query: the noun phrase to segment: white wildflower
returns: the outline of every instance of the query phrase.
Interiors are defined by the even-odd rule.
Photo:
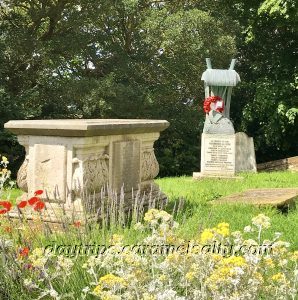
[[[247,233],[250,232],[254,231],[253,230],[251,226],[245,226],[243,231]]]
[[[177,296],[177,292],[171,289],[167,289],[169,290],[166,290],[162,292],[157,293],[156,298],[157,296],[157,300],[183,300],[187,298],[183,297]]]
[[[145,227],[144,226],[141,222],[139,222],[134,225],[134,229],[139,231],[143,231]]]
[[[252,217],[252,222],[255,226],[265,228],[265,229],[270,227],[271,223],[270,222],[270,218],[266,216],[263,214],[259,214],[259,215],[253,218]]]
[[[179,227],[179,223],[175,221],[174,220],[172,227],[173,229],[177,229]]]
[[[51,297],[52,297],[56,299],[60,299],[59,295],[57,291],[53,289],[51,289],[49,293]]]
[[[84,294],[88,293],[90,291],[90,287],[86,286],[88,287],[83,288],[82,291]]]

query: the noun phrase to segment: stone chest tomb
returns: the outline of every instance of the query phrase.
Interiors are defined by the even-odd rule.
[[[160,132],[168,127],[169,123],[164,120],[134,120],[112,119],[67,119],[63,120],[13,120],[5,124],[5,128],[18,136],[18,142],[26,148],[26,158],[18,173],[18,186],[31,197],[37,189],[44,189],[45,201],[51,202],[53,207],[63,204],[65,211],[72,211],[81,212],[87,204],[82,202],[82,193],[96,197],[100,194],[103,187],[108,186],[118,194],[122,188],[127,202],[131,196],[132,190],[147,191],[151,189],[158,190],[153,181],[159,171],[159,166],[154,153],[154,142],[159,138]]]

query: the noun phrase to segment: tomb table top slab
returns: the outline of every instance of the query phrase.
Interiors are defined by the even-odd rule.
[[[165,120],[130,119],[60,119],[56,120],[12,120],[6,123],[4,127],[16,135],[27,135],[50,136],[86,137],[93,136],[127,134],[158,132],[165,130],[169,126],[169,122]]]

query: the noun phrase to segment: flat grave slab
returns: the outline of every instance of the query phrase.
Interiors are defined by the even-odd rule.
[[[243,192],[237,193],[220,198],[216,200],[211,201],[212,204],[236,204],[241,203],[248,204],[257,205],[261,206],[266,205],[272,206],[280,208],[294,203],[298,198],[298,188],[262,188],[260,189],[249,189]]]

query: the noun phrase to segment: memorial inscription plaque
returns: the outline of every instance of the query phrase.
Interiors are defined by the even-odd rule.
[[[119,191],[123,185],[126,192],[127,191],[131,191],[132,189],[137,190],[140,179],[140,140],[131,140],[129,141],[118,141],[113,143],[112,151],[113,153],[112,158],[113,162],[112,171],[112,185],[114,189]]]
[[[208,175],[219,174],[227,175],[229,174],[234,175],[235,171],[235,135],[226,135],[206,134],[202,134],[201,167],[202,173]]]

